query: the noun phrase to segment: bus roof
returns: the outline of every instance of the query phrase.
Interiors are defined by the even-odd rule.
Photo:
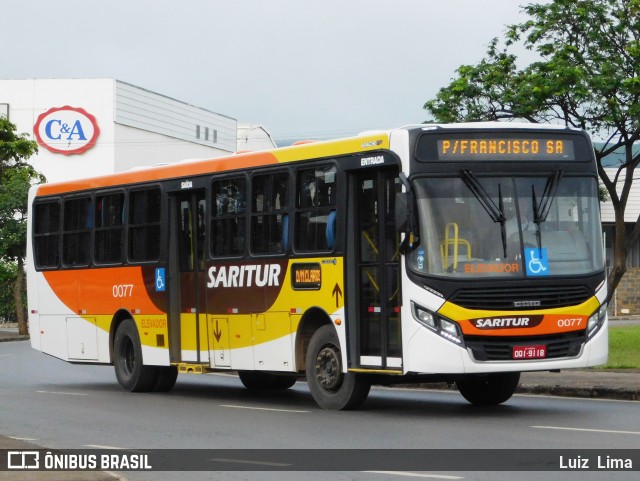
[[[37,196],[42,196],[158,181],[203,175],[218,172],[235,171],[250,168],[318,158],[325,158],[359,152],[372,151],[389,148],[392,130],[366,131],[357,136],[342,139],[312,142],[264,151],[240,153],[211,159],[187,161],[171,164],[152,166],[145,168],[137,168],[130,171],[95,177],[41,185],[37,187]],[[558,125],[508,122],[471,122],[467,123],[437,124],[424,124],[406,125],[397,130],[417,131],[458,130],[559,130],[581,132],[577,129]]]
[[[547,124],[524,122],[509,122],[488,121],[484,122],[471,122],[444,124],[422,124],[403,127],[409,129],[419,129],[426,131],[439,129],[476,130],[484,129],[491,130],[529,130],[562,131],[581,132],[582,130],[577,128],[563,125]]]
[[[37,196],[53,195],[70,192],[104,188],[202,175],[217,172],[234,171],[261,166],[274,165],[317,158],[325,158],[359,152],[372,151],[389,148],[389,132],[378,131],[374,133],[366,133],[359,136],[336,140],[311,142],[300,145],[280,148],[265,151],[242,153],[211,159],[190,161],[141,169],[95,177],[41,185],[37,187]]]

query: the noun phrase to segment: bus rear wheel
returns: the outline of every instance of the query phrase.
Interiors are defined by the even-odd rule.
[[[483,406],[496,405],[501,404],[511,398],[517,388],[520,376],[520,372],[510,372],[506,373],[496,373],[469,375],[461,377],[456,380],[456,384],[460,393],[466,400],[475,405]]]
[[[241,381],[246,388],[252,390],[285,390],[293,386],[297,380],[295,376],[292,376],[265,372],[245,371],[239,371],[238,373]]]
[[[126,319],[121,323],[116,332],[114,343],[114,364],[116,376],[119,383],[124,389],[133,392],[147,392],[153,390],[155,384],[158,378],[158,373],[154,366],[147,366],[143,365],[142,351],[138,331],[134,321],[131,319]]]
[[[370,384],[363,376],[352,373],[344,373],[342,367],[342,361],[338,337],[332,325],[326,325],[317,330],[313,335],[309,343],[306,355],[306,370],[307,382],[313,398],[321,408],[329,410],[344,410],[358,408],[366,399],[370,389]]]
[[[178,370],[176,366],[158,366],[154,367],[157,373],[157,377],[154,383],[152,390],[156,392],[168,392],[172,390],[176,383],[178,374]]]

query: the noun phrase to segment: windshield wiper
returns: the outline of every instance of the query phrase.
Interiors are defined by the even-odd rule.
[[[555,197],[559,182],[562,176],[562,169],[557,169],[553,175],[548,178],[539,204],[536,197],[534,185],[531,185],[532,191],[532,200],[534,219],[534,223],[537,225],[536,234],[538,249],[541,249],[541,224],[545,222],[550,210]]]
[[[498,206],[492,199],[480,183],[476,176],[469,170],[463,170],[462,173],[464,182],[474,195],[491,218],[496,223],[500,223],[501,229],[501,234],[504,257],[507,258],[507,244],[505,223],[506,219],[504,212],[504,203],[501,191],[501,184],[498,184]]]

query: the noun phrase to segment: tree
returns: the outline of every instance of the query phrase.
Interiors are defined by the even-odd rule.
[[[542,5],[531,4],[522,8],[529,17],[524,23],[508,26],[502,42],[496,38],[491,41],[485,58],[476,65],[463,65],[457,69],[457,77],[424,106],[437,122],[516,119],[539,123],[561,123],[587,130],[593,138],[602,140],[595,149],[599,175],[614,208],[615,222],[614,264],[608,280],[609,299],[625,273],[628,249],[640,238],[640,216],[630,232],[625,232],[624,215],[636,168],[640,162],[640,150],[633,147],[640,142],[640,0],[553,0]],[[523,47],[537,55],[537,60],[520,69],[516,52]],[[612,177],[604,170],[605,158],[624,152],[623,159],[617,166]]]
[[[27,317],[23,294],[25,289],[24,259],[26,254],[26,224],[28,200],[28,191],[33,182],[44,182],[44,177],[36,172],[26,161],[30,156],[37,152],[37,142],[27,139],[27,134],[16,134],[16,126],[5,118],[0,118],[0,260],[4,263],[15,263],[15,271],[16,275],[13,285],[13,297],[20,334],[27,334]]]

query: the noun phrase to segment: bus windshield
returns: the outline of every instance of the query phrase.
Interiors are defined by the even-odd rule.
[[[410,266],[414,272],[431,276],[469,278],[586,275],[603,270],[602,243],[600,236],[598,186],[595,177],[562,176],[560,171],[533,177],[499,176],[480,176],[464,170],[459,177],[417,178],[414,183],[418,206],[420,230],[420,245],[410,256]]]

